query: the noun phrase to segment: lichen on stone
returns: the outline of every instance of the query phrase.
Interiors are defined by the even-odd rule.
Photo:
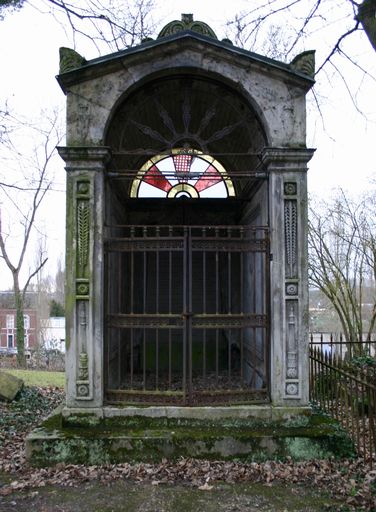
[[[315,74],[315,50],[309,50],[304,52],[303,52],[298,55],[294,58],[290,64],[290,67],[295,70],[303,73],[313,78]]]
[[[80,55],[79,53],[72,49],[64,47],[61,47],[59,50],[60,61],[59,66],[59,73],[61,74],[79,68],[87,62],[85,58]]]

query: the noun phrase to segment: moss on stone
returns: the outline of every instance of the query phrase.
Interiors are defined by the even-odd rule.
[[[332,420],[324,416],[313,415],[309,417],[283,422],[259,422],[242,419],[202,420],[190,420],[182,418],[146,418],[142,416],[108,418],[103,420],[90,414],[77,414],[62,422],[61,413],[55,413],[38,429],[31,434],[27,440],[27,450],[31,463],[40,466],[61,462],[83,464],[103,464],[127,461],[157,461],[164,457],[175,459],[182,457],[192,457],[212,459],[253,461],[282,460],[290,457],[296,460],[306,460],[312,458],[343,457],[354,456],[353,444],[343,430]]]

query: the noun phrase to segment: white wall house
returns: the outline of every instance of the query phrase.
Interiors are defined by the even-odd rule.
[[[41,346],[48,350],[57,350],[65,354],[65,317],[49,317],[51,318],[41,320],[40,340]]]

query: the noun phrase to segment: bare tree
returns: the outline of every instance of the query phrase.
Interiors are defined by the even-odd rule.
[[[39,11],[52,15],[64,28],[67,34],[71,36],[75,50],[81,39],[88,41],[94,45],[98,54],[103,50],[117,51],[136,44],[149,37],[155,30],[154,24],[151,18],[151,13],[155,6],[155,0],[82,0],[78,2],[71,0],[26,0],[24,1]]]
[[[321,209],[317,206],[310,208],[309,237],[309,268],[311,285],[321,290],[328,299],[338,315],[346,340],[353,342],[361,341],[365,335],[368,340],[375,329],[376,312],[376,194],[364,196],[361,201],[356,203],[352,201],[341,191],[332,201]]]
[[[24,305],[25,295],[31,281],[38,273],[48,260],[43,250],[31,269],[26,270],[27,253],[32,243],[33,230],[37,229],[37,214],[44,199],[52,186],[52,177],[50,169],[55,152],[56,145],[61,139],[56,113],[54,113],[46,128],[29,126],[18,142],[1,154],[3,172],[6,167],[6,176],[0,179],[0,203],[2,207],[0,211],[0,256],[12,275],[14,298],[16,313],[17,357],[19,366],[25,366],[24,327]],[[37,141],[35,146],[31,147],[29,154],[27,147],[30,140]],[[13,149],[21,145],[25,146],[25,151],[20,151]],[[26,273],[23,284],[21,284],[21,272]],[[4,218],[5,212],[8,222]]]
[[[0,20],[2,20],[7,12],[14,11],[12,10],[20,9],[23,5],[25,1],[26,0],[0,0]]]
[[[254,48],[260,43],[260,34],[265,34],[265,30],[269,28],[271,24],[276,23],[280,26],[285,24],[285,40],[289,40],[285,50],[285,57],[286,61],[295,52],[298,45],[306,39],[308,35],[323,27],[330,27],[328,50],[323,59],[319,64],[317,72],[321,71],[327,63],[333,63],[333,57],[339,53],[356,65],[355,59],[343,49],[343,42],[356,32],[364,30],[373,48],[376,49],[376,0],[365,0],[358,2],[351,0],[338,0],[334,1],[316,0],[261,0],[252,3],[252,7],[238,14],[228,22],[228,26],[235,38],[238,45]]]

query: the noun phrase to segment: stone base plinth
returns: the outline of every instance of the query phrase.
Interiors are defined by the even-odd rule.
[[[26,441],[26,454],[30,463],[41,467],[61,463],[73,463],[90,465],[136,461],[152,462],[167,458],[174,460],[180,457],[190,457],[215,460],[229,460],[234,459],[246,461],[284,460],[288,457],[299,460],[352,456],[354,452],[351,441],[332,419],[320,415],[308,414],[306,408],[301,415],[280,411],[276,419],[247,415],[244,408],[233,408],[232,416],[226,407],[227,416],[223,417],[216,408],[193,408],[188,412],[170,410],[170,415],[160,416],[157,408],[135,408],[117,410],[98,410],[88,413],[78,409],[75,414],[67,415],[67,411],[57,411],[29,435]]]

